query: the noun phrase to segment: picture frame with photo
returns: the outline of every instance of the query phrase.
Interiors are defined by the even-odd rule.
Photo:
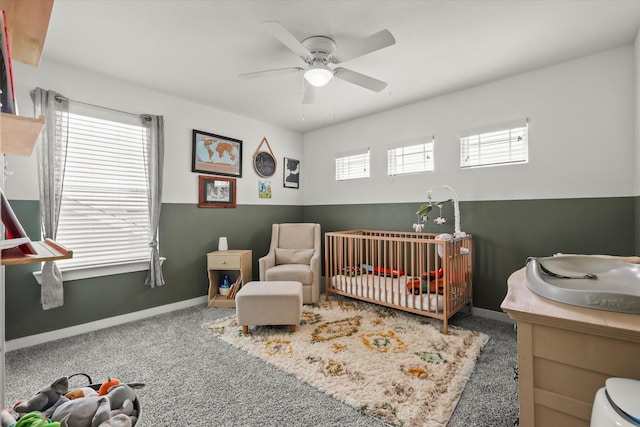
[[[299,189],[300,181],[300,161],[295,159],[284,157],[283,178],[283,187],[288,188]]]
[[[202,208],[236,208],[236,179],[234,178],[217,177],[200,175],[199,178],[199,199],[198,206]]]

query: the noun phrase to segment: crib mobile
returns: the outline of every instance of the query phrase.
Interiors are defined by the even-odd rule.
[[[455,226],[454,237],[462,237],[466,236],[466,233],[461,231],[460,224],[460,213],[459,208],[458,195],[452,187],[445,185],[437,185],[430,187],[427,191],[427,203],[420,206],[416,213],[418,217],[418,222],[413,224],[413,228],[415,232],[423,232],[425,224],[424,223],[428,221],[428,214],[434,207],[438,207],[439,211],[439,216],[434,219],[434,223],[438,225],[444,225],[448,220],[442,216],[442,208],[445,203],[453,202],[454,208]],[[432,193],[434,189],[440,187],[442,187],[450,192],[453,198],[441,201],[433,201]]]

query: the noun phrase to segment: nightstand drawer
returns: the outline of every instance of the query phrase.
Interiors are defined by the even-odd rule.
[[[208,269],[216,269],[220,270],[229,269],[239,269],[241,266],[241,257],[238,255],[216,255],[212,256],[208,256]]]

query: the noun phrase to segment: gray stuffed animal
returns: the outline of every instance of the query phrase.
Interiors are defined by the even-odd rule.
[[[21,403],[14,408],[15,411],[19,413],[28,413],[34,411],[38,411],[42,412],[52,406],[58,401],[60,397],[68,392],[68,377],[62,377],[54,382],[47,388],[37,393],[26,401]]]

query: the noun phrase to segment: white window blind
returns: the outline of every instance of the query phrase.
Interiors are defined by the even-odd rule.
[[[404,174],[416,173],[434,170],[434,137],[431,141],[388,149],[388,175],[392,176]]]
[[[362,151],[350,153],[341,154],[337,156],[335,161],[336,175],[336,181],[363,178],[368,178],[370,175],[370,153],[368,149],[366,151]]]
[[[150,251],[148,244],[150,240],[147,192],[147,179],[145,175],[145,158],[143,154],[143,142],[148,136],[146,130],[141,125],[137,116],[104,111],[98,108],[79,107],[73,108],[70,103],[68,130],[69,138],[57,240],[73,249],[73,258],[58,262],[61,269],[102,266],[126,263],[149,259]]]
[[[460,139],[461,147],[461,167],[466,168],[523,163],[528,163],[528,124],[526,120],[521,120],[516,122],[493,126],[488,128],[468,131],[462,134]]]

